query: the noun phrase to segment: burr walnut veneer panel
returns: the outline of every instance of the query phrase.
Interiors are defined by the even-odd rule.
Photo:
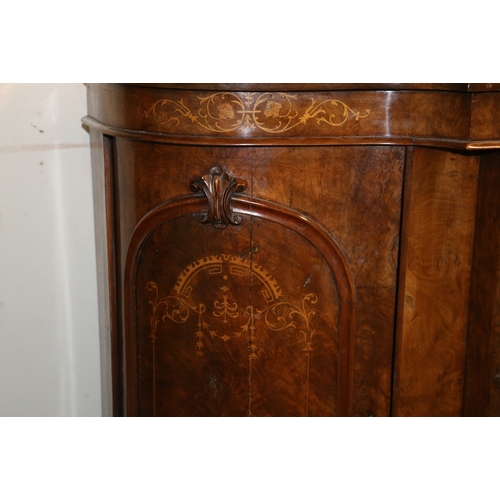
[[[500,146],[500,137],[492,118],[500,106],[497,92],[464,85],[348,85],[156,84],[152,85],[92,84],[89,88],[89,116],[83,120],[91,127],[100,285],[104,395],[116,415],[141,416],[352,416],[500,414],[496,361],[498,301],[497,237],[491,212],[498,212],[495,194],[499,157],[488,150]],[[495,273],[486,273],[490,262]]]

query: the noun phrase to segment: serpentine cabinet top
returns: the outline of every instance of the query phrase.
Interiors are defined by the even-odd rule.
[[[153,141],[180,144],[255,145],[315,145],[360,144],[415,145],[446,147],[457,149],[483,149],[500,148],[500,84],[268,84],[89,84],[89,113],[84,122],[114,136],[135,137]]]

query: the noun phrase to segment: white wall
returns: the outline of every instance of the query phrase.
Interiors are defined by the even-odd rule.
[[[82,83],[70,84],[0,84],[0,416],[101,416],[101,402],[94,237],[89,137],[79,121],[86,113],[86,88]]]

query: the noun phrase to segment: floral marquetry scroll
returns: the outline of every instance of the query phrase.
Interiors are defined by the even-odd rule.
[[[166,98],[157,100],[149,109],[137,109],[140,115],[174,131],[181,123],[190,123],[204,130],[217,133],[228,133],[238,130],[242,132],[259,130],[269,134],[278,134],[287,132],[298,127],[307,127],[313,120],[317,126],[330,127],[342,127],[349,119],[357,122],[368,117],[371,109],[357,110],[341,100],[333,98],[309,98],[308,103],[300,102],[298,94],[284,93],[243,93],[219,92],[205,96],[197,96],[198,103],[191,102],[187,103],[184,99],[174,100]]]
[[[217,339],[227,342],[233,339],[240,339],[242,335],[248,335],[249,359],[258,359],[258,331],[263,328],[278,332],[298,332],[303,336],[305,353],[308,357],[312,349],[312,339],[315,331],[311,323],[317,312],[311,308],[319,301],[314,293],[304,294],[300,305],[282,299],[282,293],[275,279],[259,265],[237,256],[218,255],[203,258],[191,264],[179,277],[176,284],[170,294],[160,298],[156,282],[148,281],[147,288],[152,295],[151,302],[151,338],[153,345],[157,339],[158,324],[163,321],[181,324],[190,321],[194,325],[196,342],[196,356],[203,356],[206,342]],[[231,281],[250,273],[260,284],[260,291],[257,295],[258,299],[254,304],[239,304],[237,298],[231,297]],[[193,300],[191,296],[193,281],[201,273],[205,273],[210,278],[221,274],[224,284],[216,289],[217,295],[208,299],[205,304]]]

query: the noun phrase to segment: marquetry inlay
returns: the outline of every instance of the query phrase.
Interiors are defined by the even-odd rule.
[[[138,113],[145,118],[150,118],[162,126],[174,129],[182,124],[190,123],[201,129],[217,133],[227,133],[235,131],[254,131],[258,130],[271,134],[277,134],[286,132],[297,127],[307,127],[312,120],[318,125],[332,127],[340,127],[350,119],[357,122],[369,116],[371,110],[357,111],[343,101],[331,98],[325,99],[309,98],[309,104],[298,103],[298,95],[282,92],[248,93],[218,92],[204,97],[198,96],[198,104],[186,103],[184,99],[174,100],[166,98],[157,100],[146,110],[138,107]]]
[[[147,289],[151,294],[150,304],[151,308],[151,331],[150,335],[153,345],[157,339],[159,323],[168,321],[179,324],[192,322],[197,356],[203,356],[207,343],[218,339],[226,342],[237,339],[244,335],[249,339],[249,359],[258,359],[258,329],[265,328],[274,331],[298,331],[303,338],[306,357],[312,350],[312,341],[315,331],[311,323],[316,313],[312,308],[318,301],[317,295],[310,293],[304,295],[300,303],[283,300],[283,294],[276,280],[264,268],[249,260],[237,256],[227,255],[213,255],[204,258],[190,264],[179,276],[171,294],[160,297],[158,286],[154,281],[147,282]],[[250,274],[259,285],[254,287],[260,291],[254,304],[248,304],[248,292],[245,299],[238,297],[233,290],[233,281]],[[203,301],[192,299],[193,290],[200,275],[205,274],[209,280],[219,277],[217,296],[207,297]]]

